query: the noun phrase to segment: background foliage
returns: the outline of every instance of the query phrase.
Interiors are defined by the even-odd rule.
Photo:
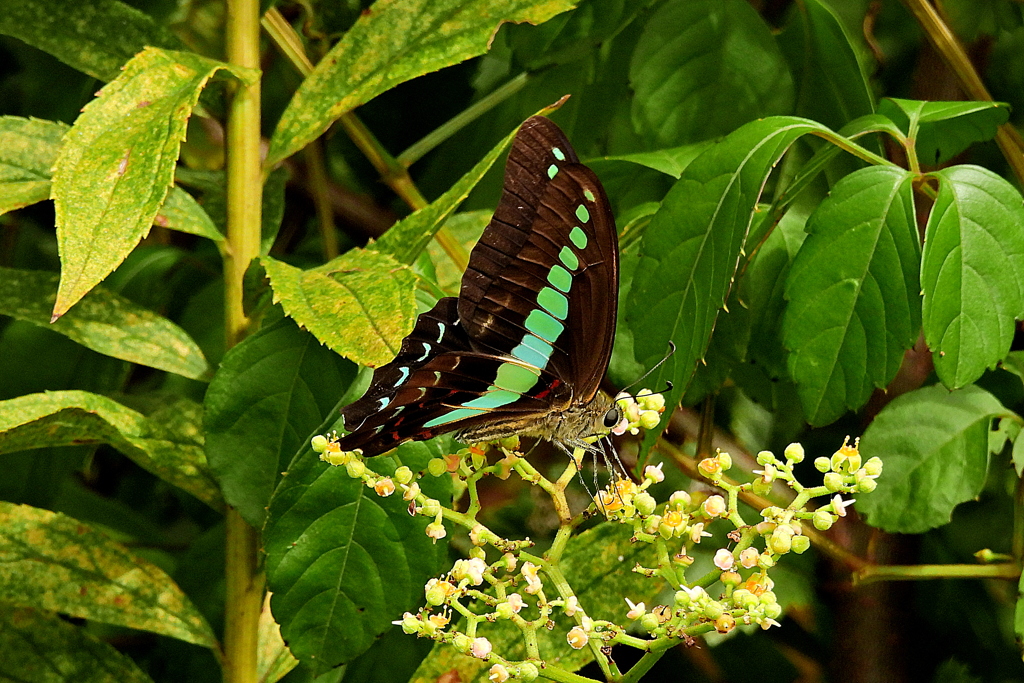
[[[781,629],[673,650],[648,676],[650,680],[1015,680],[1023,678],[1018,641],[1024,631],[1024,610],[1015,610],[1024,544],[1021,508],[1023,363],[1016,348],[1024,306],[1024,205],[1019,192],[1024,148],[1016,129],[1024,86],[1024,11],[1012,0],[778,0],[587,0],[579,1],[414,0],[266,2],[260,70],[225,63],[224,3],[202,0],[24,0],[0,11],[0,459],[0,680],[217,680],[225,660],[224,626],[236,618],[222,578],[236,560],[225,548],[225,506],[260,531],[274,615],[299,665],[286,651],[267,608],[261,622],[260,679],[396,681],[469,665],[399,633],[389,623],[422,602],[422,584],[463,549],[464,539],[433,545],[399,499],[377,497],[313,458],[308,437],[335,424],[338,406],[360,395],[369,366],[390,360],[418,310],[455,289],[467,252],[497,201],[502,153],[522,120],[570,94],[553,116],[605,184],[618,221],[623,254],[620,317],[608,388],[623,387],[662,357],[671,338],[680,351],[645,382],[656,387],[671,379],[679,409],[642,443],[621,443],[625,457],[668,459],[666,491],[691,486],[695,460],[719,446],[749,470],[751,454],[801,440],[812,457],[832,453],[846,434],[863,435],[862,452],[886,461],[879,487],[776,587],[788,609]],[[247,273],[244,301],[234,301],[223,276],[232,203],[225,181],[225,118],[232,91],[261,82],[266,176],[246,199],[262,199],[260,258]],[[487,522],[507,535],[546,539],[552,520],[528,488],[508,482],[486,491]],[[612,610],[623,597],[602,564],[579,561],[578,579]],[[444,439],[403,446],[399,457],[415,469],[453,447]],[[252,323],[245,341],[228,349],[225,306],[243,306]],[[532,457],[542,468],[562,457],[539,448]],[[452,490],[441,482],[431,496],[451,501]]]

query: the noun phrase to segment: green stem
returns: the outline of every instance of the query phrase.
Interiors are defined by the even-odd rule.
[[[1021,574],[1021,566],[1017,563],[1003,563],[987,565],[961,564],[900,566],[896,565],[868,565],[853,573],[853,585],[859,585],[881,581],[921,580],[955,578],[1018,580]]]
[[[261,196],[262,180],[260,154],[260,81],[249,85],[234,83],[228,114],[227,129],[227,240],[224,251],[225,311],[226,344],[229,349],[243,339],[252,324],[243,311],[243,277],[251,261],[258,257],[261,226],[261,202],[251,200]],[[224,680],[230,683],[253,683],[258,680],[257,661],[258,629],[264,594],[264,577],[260,568],[258,532],[246,523],[236,510],[229,509],[226,518],[226,579],[224,649]],[[227,59],[230,63],[255,70],[260,66],[259,39],[259,0],[228,0],[226,22]]]

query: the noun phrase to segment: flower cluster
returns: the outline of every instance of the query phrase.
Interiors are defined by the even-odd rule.
[[[583,517],[561,509],[562,530],[544,556],[531,554],[532,541],[503,539],[475,519],[481,508],[475,486],[484,475],[508,477],[513,471],[550,494],[557,507],[575,474],[579,452],[556,483],[545,478],[520,455],[516,438],[496,444],[501,459],[488,458],[487,449],[475,446],[430,461],[424,472],[416,473],[401,465],[389,477],[368,469],[359,453],[341,452],[332,436],[313,438],[313,448],[325,462],[341,467],[382,497],[402,492],[411,513],[430,517],[424,532],[435,540],[446,536],[445,522],[466,528],[472,548],[467,558],[458,560],[446,574],[430,579],[424,587],[425,606],[395,622],[407,633],[433,639],[489,664],[488,677],[493,682],[536,680],[547,663],[541,660],[537,633],[553,628],[559,614],[572,620],[564,635],[566,645],[574,650],[589,647],[601,665],[614,675],[614,663],[606,657],[607,647],[617,644],[634,645],[653,657],[677,642],[692,644],[695,637],[712,632],[727,634],[738,625],[776,626],[782,612],[770,573],[784,554],[808,550],[814,530],[826,530],[842,517],[853,500],[842,495],[872,491],[883,466],[877,457],[863,462],[856,443],[847,442],[829,458],[816,458],[814,466],[825,475],[821,486],[805,487],[794,476],[794,466],[805,459],[801,445],[791,443],[780,458],[768,451],[758,453],[754,480],[736,484],[726,474],[734,467],[730,454],[719,452],[696,463],[696,471],[718,489],[676,490],[661,504],[648,490],[665,479],[662,464],[646,467],[639,483],[617,476],[596,496],[591,509],[603,513],[609,523],[630,526],[633,542],[655,546],[656,566],[634,565],[633,571],[672,588],[670,603],[650,608],[625,596],[626,618],[622,624],[589,615],[561,570],[559,559],[566,540]],[[656,424],[665,406],[661,396],[642,391],[637,397],[618,397],[625,419],[614,429],[628,431]],[[451,510],[422,492],[417,479],[426,476],[448,476],[470,494],[466,512]],[[497,622],[510,622],[522,634],[527,657],[518,660],[505,657],[481,631]],[[750,504],[780,484],[791,491],[788,504],[761,504],[760,520],[747,522],[738,507],[742,497]],[[715,568],[700,578],[685,576],[701,552]],[[732,526],[725,536],[712,535],[712,526]],[[815,497],[828,501],[813,510],[808,508]]]
[[[622,413],[623,419],[611,430],[614,434],[621,435],[627,432],[634,435],[638,434],[640,429],[654,429],[658,424],[665,409],[665,403],[664,396],[644,389],[634,396],[624,392],[616,396],[615,401]]]

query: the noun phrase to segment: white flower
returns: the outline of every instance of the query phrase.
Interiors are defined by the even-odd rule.
[[[538,574],[539,567],[530,562],[524,562],[521,571],[527,583],[526,592],[530,594],[535,594],[540,591],[542,587],[542,583]]]
[[[473,640],[470,650],[472,656],[482,659],[486,659],[492,649],[491,643],[485,637],[478,637]]]
[[[512,593],[507,596],[506,600],[512,607],[513,613],[519,613],[525,605],[523,598],[519,593]]]
[[[625,598],[625,601],[630,608],[626,615],[628,619],[634,620],[638,619],[645,614],[645,604],[641,602],[635,605],[629,598]]]
[[[840,517],[846,517],[846,512],[845,508],[851,505],[855,502],[855,499],[851,499],[847,501],[843,501],[840,495],[836,494],[831,501],[834,512]]]
[[[716,567],[724,571],[731,569],[734,565],[735,559],[731,551],[721,547],[716,553],[713,561]]]
[[[652,482],[657,483],[664,481],[664,475],[662,469],[664,463],[660,463],[655,466],[647,466],[644,471],[645,478],[650,479]]]

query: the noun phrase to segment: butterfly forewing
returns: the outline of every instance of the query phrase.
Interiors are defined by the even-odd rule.
[[[394,361],[376,370],[366,395],[342,411],[350,433],[339,441],[344,450],[361,448],[366,456],[377,455],[409,439],[423,440],[444,432],[468,430],[473,435],[519,433],[548,415],[589,403],[595,396],[609,360],[614,334],[618,284],[618,249],[614,222],[606,196],[596,176],[581,163],[557,126],[543,117],[532,117],[521,127],[510,150],[501,202],[471,255],[458,298],[446,298],[420,317]]]

